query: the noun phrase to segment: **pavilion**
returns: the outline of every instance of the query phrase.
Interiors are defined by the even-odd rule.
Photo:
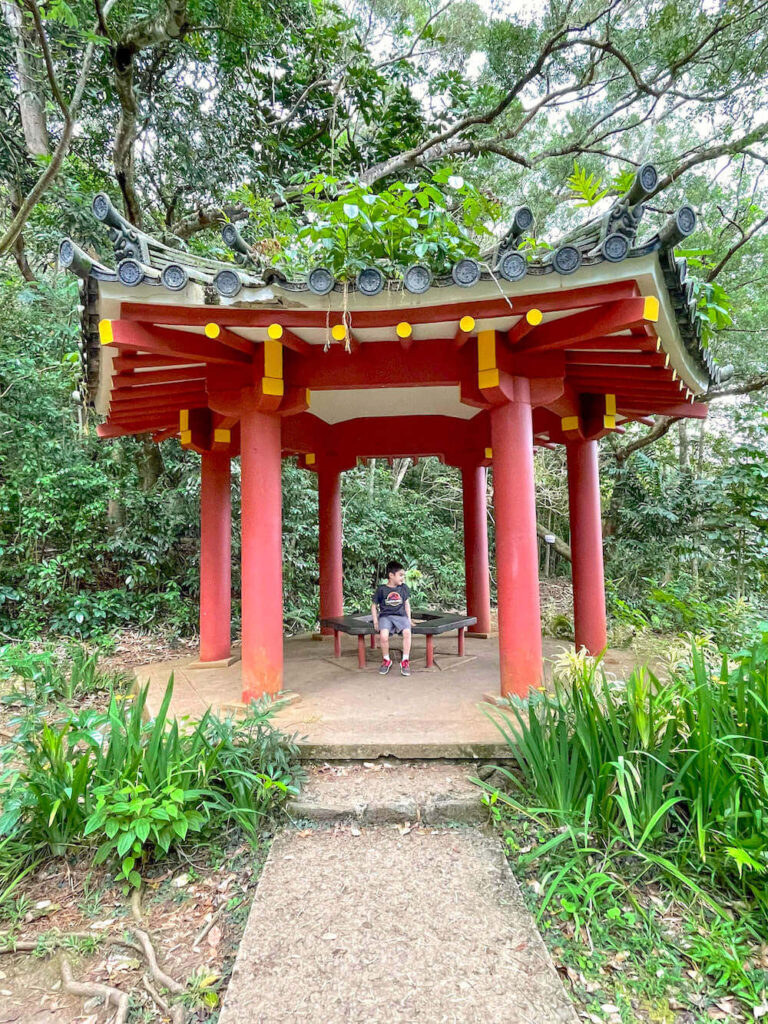
[[[565,445],[567,454],[576,646],[596,655],[607,646],[597,442],[606,434],[654,414],[702,418],[708,407],[695,400],[725,377],[703,345],[692,284],[673,247],[695,230],[696,212],[685,204],[659,229],[638,240],[644,198],[656,188],[657,172],[649,163],[639,169],[631,192],[538,259],[516,248],[533,223],[530,209],[518,209],[512,228],[487,263],[461,258],[443,278],[419,263],[390,280],[375,265],[360,271],[355,282],[339,283],[328,269],[318,266],[302,282],[266,268],[232,223],[221,232],[235,259],[223,263],[163,245],[126,222],[103,193],[93,200],[94,215],[107,225],[115,253],[115,269],[98,262],[67,238],[60,246],[60,263],[82,278],[84,397],[105,420],[97,430],[102,438],[149,433],[156,442],[174,437],[201,457],[200,663],[212,665],[229,663],[231,582],[230,462],[240,454],[242,495],[242,700],[283,690],[281,457],[293,455],[318,476],[320,617],[342,615],[341,474],[360,458],[437,456],[462,471],[467,614],[477,618],[476,632],[490,632],[490,597],[485,474],[493,465],[501,695],[524,694],[542,678],[533,448]]]

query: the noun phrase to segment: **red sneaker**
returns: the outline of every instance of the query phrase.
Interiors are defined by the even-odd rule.
[[[408,659],[403,659],[400,664],[400,672],[402,676],[410,676],[410,663]]]
[[[384,675],[388,674],[392,666],[392,661],[386,659],[382,661],[379,671],[379,674]]]

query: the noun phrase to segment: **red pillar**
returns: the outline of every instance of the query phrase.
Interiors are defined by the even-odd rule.
[[[206,452],[202,454],[201,479],[200,612],[200,662],[226,661],[231,655],[231,512],[230,485],[230,457],[228,452]]]
[[[319,558],[320,598],[320,619],[343,615],[342,525],[341,484],[341,473],[337,466],[331,465],[321,465],[318,469]],[[329,627],[322,627],[321,632],[327,635],[334,631]]]
[[[467,615],[477,617],[477,624],[469,628],[469,632],[489,634],[491,630],[490,607],[490,584],[486,492],[486,468],[479,466],[463,466],[461,470],[463,491],[465,567],[466,585]]]
[[[515,400],[493,408],[490,413],[493,451],[494,501],[496,517],[496,549],[501,687],[501,696],[517,695],[525,696],[530,688],[540,685],[542,673],[542,654],[533,458],[533,435],[529,383],[526,378],[513,378]]]
[[[281,424],[277,416],[246,408],[241,415],[241,490],[242,498],[241,521],[242,543],[242,699],[245,704],[266,694],[274,695],[283,689],[282,509],[281,482]]]
[[[598,456],[597,441],[574,441],[566,443],[570,513],[575,644],[577,650],[583,647],[593,656],[605,650],[607,640]]]

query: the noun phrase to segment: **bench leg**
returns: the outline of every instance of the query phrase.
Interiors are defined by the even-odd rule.
[[[358,664],[359,668],[365,668],[366,664],[365,636],[362,634],[358,636]]]
[[[341,657],[341,635],[339,630],[334,630],[333,637],[334,635],[334,657]]]
[[[434,634],[426,634],[426,667],[430,668],[434,666]]]
[[[461,627],[458,631],[458,656],[463,657],[465,654],[465,628]]]
[[[371,632],[370,637],[370,647],[372,650],[375,649],[376,645],[376,634]]]

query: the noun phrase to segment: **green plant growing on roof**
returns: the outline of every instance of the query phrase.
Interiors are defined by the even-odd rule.
[[[317,174],[303,188],[302,204],[305,221],[297,230],[295,243],[285,249],[277,262],[293,273],[305,271],[314,265],[326,265],[339,280],[352,280],[363,267],[375,264],[387,274],[399,274],[413,263],[424,262],[436,273],[446,273],[459,258],[480,255],[479,239],[493,235],[489,225],[500,217],[501,205],[449,170],[440,170],[428,181],[406,183],[398,181],[378,192],[356,179]]]

